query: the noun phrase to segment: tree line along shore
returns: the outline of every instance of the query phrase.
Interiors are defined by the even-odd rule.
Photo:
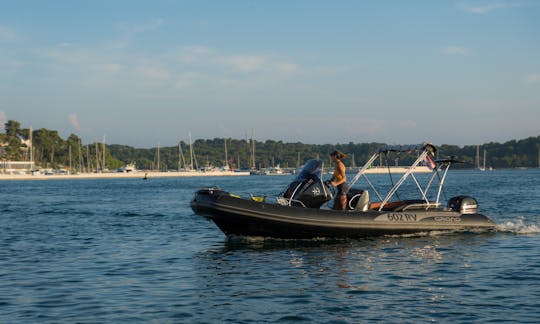
[[[0,161],[34,161],[36,166],[53,169],[68,168],[76,172],[94,172],[100,170],[115,170],[129,164],[134,164],[139,169],[164,171],[227,166],[232,169],[255,169],[279,166],[283,168],[295,168],[304,164],[308,159],[317,158],[330,161],[328,155],[332,151],[337,149],[348,154],[344,161],[349,168],[362,165],[376,149],[386,143],[306,144],[298,142],[294,143],[273,140],[259,141],[248,139],[218,138],[210,139],[198,139],[191,143],[179,141],[177,145],[169,147],[136,148],[131,146],[98,142],[84,144],[79,136],[72,134],[66,139],[61,138],[57,130],[22,128],[18,121],[10,120],[4,124],[5,132],[0,134]],[[465,163],[456,165],[457,168],[534,168],[540,166],[540,136],[498,143],[494,142],[462,146],[445,144],[438,146],[437,158],[455,157]],[[378,161],[376,165],[406,165],[411,163],[414,156],[407,154],[402,154],[387,161]]]

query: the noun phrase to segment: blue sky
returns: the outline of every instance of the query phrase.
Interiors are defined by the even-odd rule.
[[[380,142],[406,144],[429,140],[437,144],[479,144],[493,141],[498,142],[540,135],[540,1],[316,1],[312,0],[262,1],[71,1],[0,0],[0,122],[11,119],[20,121],[23,127],[56,129],[65,138],[73,132],[87,143],[106,137],[107,143],[125,144],[137,147],[172,146],[180,140],[187,141],[189,131],[194,139],[221,137],[244,138],[253,131],[257,140],[271,139],[292,142],[317,143]]]

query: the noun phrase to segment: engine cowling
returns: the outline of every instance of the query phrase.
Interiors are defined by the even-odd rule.
[[[478,203],[476,199],[472,197],[468,196],[457,196],[452,198],[448,202],[447,207],[459,213],[464,214],[474,214],[478,212]]]

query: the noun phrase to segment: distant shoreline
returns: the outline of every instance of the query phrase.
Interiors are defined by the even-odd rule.
[[[249,176],[249,172],[216,171],[209,171],[203,172],[199,171],[167,172],[161,172],[151,171],[147,172],[141,171],[136,172],[123,172],[88,173],[68,174],[61,174],[47,175],[41,174],[37,175],[25,174],[0,174],[0,181],[5,180],[60,180],[83,179],[141,179],[185,177],[196,177],[221,176],[225,177],[230,176]]]

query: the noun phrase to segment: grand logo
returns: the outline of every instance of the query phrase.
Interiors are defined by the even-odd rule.
[[[321,193],[321,191],[319,187],[316,187],[312,189],[312,192],[313,196],[319,196]]]
[[[434,217],[434,221],[437,222],[460,222],[462,221],[461,217],[457,216],[436,216],[438,217]]]

